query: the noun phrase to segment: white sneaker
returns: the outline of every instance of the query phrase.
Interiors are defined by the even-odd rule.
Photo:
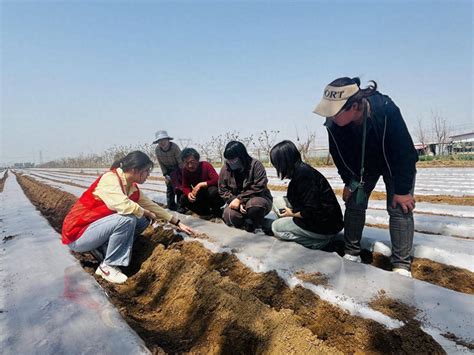
[[[399,274],[400,275],[407,277],[412,278],[412,275],[410,271],[402,268],[393,268],[392,271]]]
[[[106,280],[110,282],[119,284],[123,283],[127,280],[127,276],[121,272],[118,268],[108,265],[104,263],[101,263],[97,269],[95,273],[95,274],[100,276],[104,278]]]
[[[360,256],[355,256],[348,254],[346,254],[342,257],[345,259],[353,262],[360,263],[361,263],[361,259]]]

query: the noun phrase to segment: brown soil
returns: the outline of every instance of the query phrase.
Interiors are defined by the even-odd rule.
[[[474,206],[474,196],[460,196],[438,195],[416,195],[414,199],[418,202],[424,202],[438,204],[465,205],[466,206]],[[370,196],[371,199],[376,200],[386,200],[386,192],[373,191]],[[342,189],[336,189],[335,192],[338,195],[342,196]]]
[[[428,259],[422,258],[415,258],[412,264],[412,274],[415,278],[447,288],[456,291],[474,295],[474,273],[464,269],[438,263],[436,263]]]
[[[467,206],[474,206],[474,196],[460,196],[438,195],[416,195],[415,198],[417,202],[422,202],[438,204],[464,205]],[[376,200],[386,200],[386,192],[373,191],[370,196],[371,199]],[[268,188],[273,191],[287,191],[287,186],[283,185],[277,185],[269,184]],[[342,196],[342,189],[334,189],[336,195]]]
[[[412,265],[412,276],[417,279],[459,292],[470,294],[474,294],[474,273],[465,269],[439,263],[423,258],[413,258]],[[363,262],[388,271],[392,270],[392,266],[389,258],[379,253],[373,253],[367,250],[363,250],[361,253],[361,257]]]
[[[418,312],[416,308],[412,307],[393,299],[389,298],[384,290],[380,290],[378,294],[369,304],[372,308],[388,316],[402,321],[407,322],[414,319]]]
[[[267,186],[270,190],[275,191],[287,191],[287,186],[285,185],[278,185],[268,184]]]
[[[74,195],[68,193],[47,185],[38,182],[29,176],[25,176],[15,173],[17,179],[26,195],[35,206],[47,219],[55,230],[59,233],[61,233],[62,223],[66,215],[77,199]]]
[[[441,335],[448,339],[455,342],[457,344],[465,347],[471,350],[474,350],[474,344],[472,343],[470,343],[458,338],[455,334],[448,332],[444,334]]]
[[[5,182],[8,177],[8,170],[4,173],[3,177],[0,180],[0,193],[3,192]]]
[[[306,273],[303,271],[299,271],[295,273],[295,276],[299,278],[300,280],[316,285],[324,285],[324,286],[328,285],[328,280],[327,276],[319,272],[310,273]]]
[[[453,168],[459,168],[474,167],[474,160],[450,160],[452,161],[446,160],[433,160],[431,161],[418,161],[416,165],[417,168],[444,168],[448,167]]]
[[[235,255],[222,253],[213,254],[197,242],[183,242],[172,231],[159,229],[151,237],[140,237],[134,247],[132,264],[123,271],[129,275],[129,280],[123,285],[116,285],[97,279],[127,321],[145,341],[148,347],[157,354],[163,351],[170,353],[190,352],[195,353],[369,353],[445,353],[432,337],[422,331],[418,323],[410,320],[401,329],[389,330],[376,322],[353,316],[321,299],[309,290],[299,287],[291,290],[275,272],[254,273],[240,262]],[[70,206],[70,199],[55,193],[67,194],[39,183],[33,183],[31,178],[18,176],[18,180],[32,200],[40,199],[42,203],[34,202],[58,230],[61,221],[48,212],[52,209],[67,211]],[[92,273],[97,265],[89,254],[77,254],[86,270]]]

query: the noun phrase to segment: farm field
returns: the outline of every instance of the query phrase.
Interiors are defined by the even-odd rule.
[[[153,236],[140,239],[134,251],[134,260],[127,273],[131,276],[124,286],[112,286],[97,279],[129,325],[137,332],[151,351],[180,352],[225,352],[236,347],[241,352],[257,352],[261,351],[313,353],[362,352],[394,353],[401,348],[410,353],[422,348],[427,352],[467,353],[474,349],[474,206],[427,202],[418,202],[415,216],[413,280],[389,273],[390,240],[388,232],[388,218],[383,200],[370,200],[363,242],[364,264],[351,263],[339,257],[341,238],[328,251],[313,251],[292,243],[284,243],[260,233],[252,234],[186,215],[179,216],[200,233],[196,238],[183,236],[166,226],[157,227]],[[98,169],[29,169],[15,171],[23,190],[58,232],[68,208],[97,177]],[[470,168],[418,169],[416,195],[452,197],[470,199],[474,196],[474,169]],[[164,203],[165,184],[157,170],[142,187],[143,191],[159,203]],[[284,195],[287,182],[277,179],[274,169],[267,169],[273,196]],[[4,187],[9,199],[19,199],[22,194],[14,174],[10,173]],[[334,189],[343,188],[335,169],[319,169],[329,180]],[[96,266],[93,259],[83,255],[76,255],[86,271],[92,274]],[[378,183],[376,191],[384,191],[383,183]]]

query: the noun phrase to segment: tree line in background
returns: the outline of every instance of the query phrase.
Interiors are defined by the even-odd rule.
[[[242,136],[236,131],[227,132],[213,136],[208,141],[201,143],[192,143],[191,139],[183,138],[176,138],[175,142],[179,145],[181,149],[188,147],[194,147],[200,154],[203,159],[213,163],[222,164],[224,160],[223,156],[226,144],[233,139],[242,142],[252,156],[264,162],[269,162],[269,153],[271,149],[279,140],[280,130],[264,130],[255,135]],[[111,166],[114,161],[135,150],[139,150],[145,152],[156,163],[155,151],[156,145],[145,143],[146,144],[124,145],[116,145],[99,154],[82,154],[76,157],[62,158],[37,165],[37,167],[50,168],[102,168]],[[304,160],[309,162],[311,149],[315,147],[316,141],[316,132],[308,132],[303,136],[298,134],[295,142]],[[327,152],[322,160],[328,164],[332,163]]]
[[[462,155],[453,153],[473,153],[473,143],[452,143],[451,136],[453,131],[449,124],[448,120],[437,111],[432,111],[428,125],[420,117],[412,135],[414,141],[419,142],[415,145],[421,160],[433,160],[433,157],[450,159],[473,160],[473,154]],[[269,153],[272,147],[281,139],[279,130],[264,130],[255,135],[243,136],[237,131],[232,131],[219,134],[202,143],[195,143],[189,138],[176,138],[175,142],[182,148],[193,147],[200,153],[202,159],[220,165],[224,160],[223,155],[226,144],[233,139],[243,143],[251,155],[265,163],[269,163]],[[156,164],[155,151],[156,145],[147,143],[131,145],[116,145],[99,154],[82,154],[76,157],[62,158],[37,165],[38,167],[51,168],[105,168],[111,166],[114,161],[135,150],[140,150],[146,153]],[[304,135],[296,134],[296,144],[302,156],[303,160],[314,165],[332,165],[332,161],[327,148],[316,149],[317,137],[316,131],[307,130]],[[324,136],[324,144],[328,138]]]

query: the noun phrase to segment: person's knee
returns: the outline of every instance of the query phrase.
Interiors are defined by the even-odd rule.
[[[401,206],[399,205],[397,205],[394,209],[391,205],[387,205],[387,211],[390,217],[392,217],[406,219],[408,220],[413,218],[413,212],[404,213]]]
[[[127,214],[129,215],[119,215],[117,225],[123,227],[127,227],[133,229],[136,227],[138,219],[135,215],[131,214]]]
[[[223,214],[223,219],[225,223],[229,226],[241,227],[243,224],[243,220],[242,215],[238,212],[234,210],[229,207],[225,207]]]
[[[346,210],[350,210],[366,212],[364,211],[367,210],[368,206],[368,199],[366,202],[360,203],[356,203],[354,196],[350,196],[352,197],[345,203]]]
[[[271,226],[272,232],[273,232],[275,236],[279,236],[286,231],[284,227],[284,223],[283,218],[281,218],[274,221]]]
[[[247,214],[249,218],[254,219],[259,219],[264,217],[265,215],[265,209],[262,207],[258,206],[254,206],[247,209]]]

